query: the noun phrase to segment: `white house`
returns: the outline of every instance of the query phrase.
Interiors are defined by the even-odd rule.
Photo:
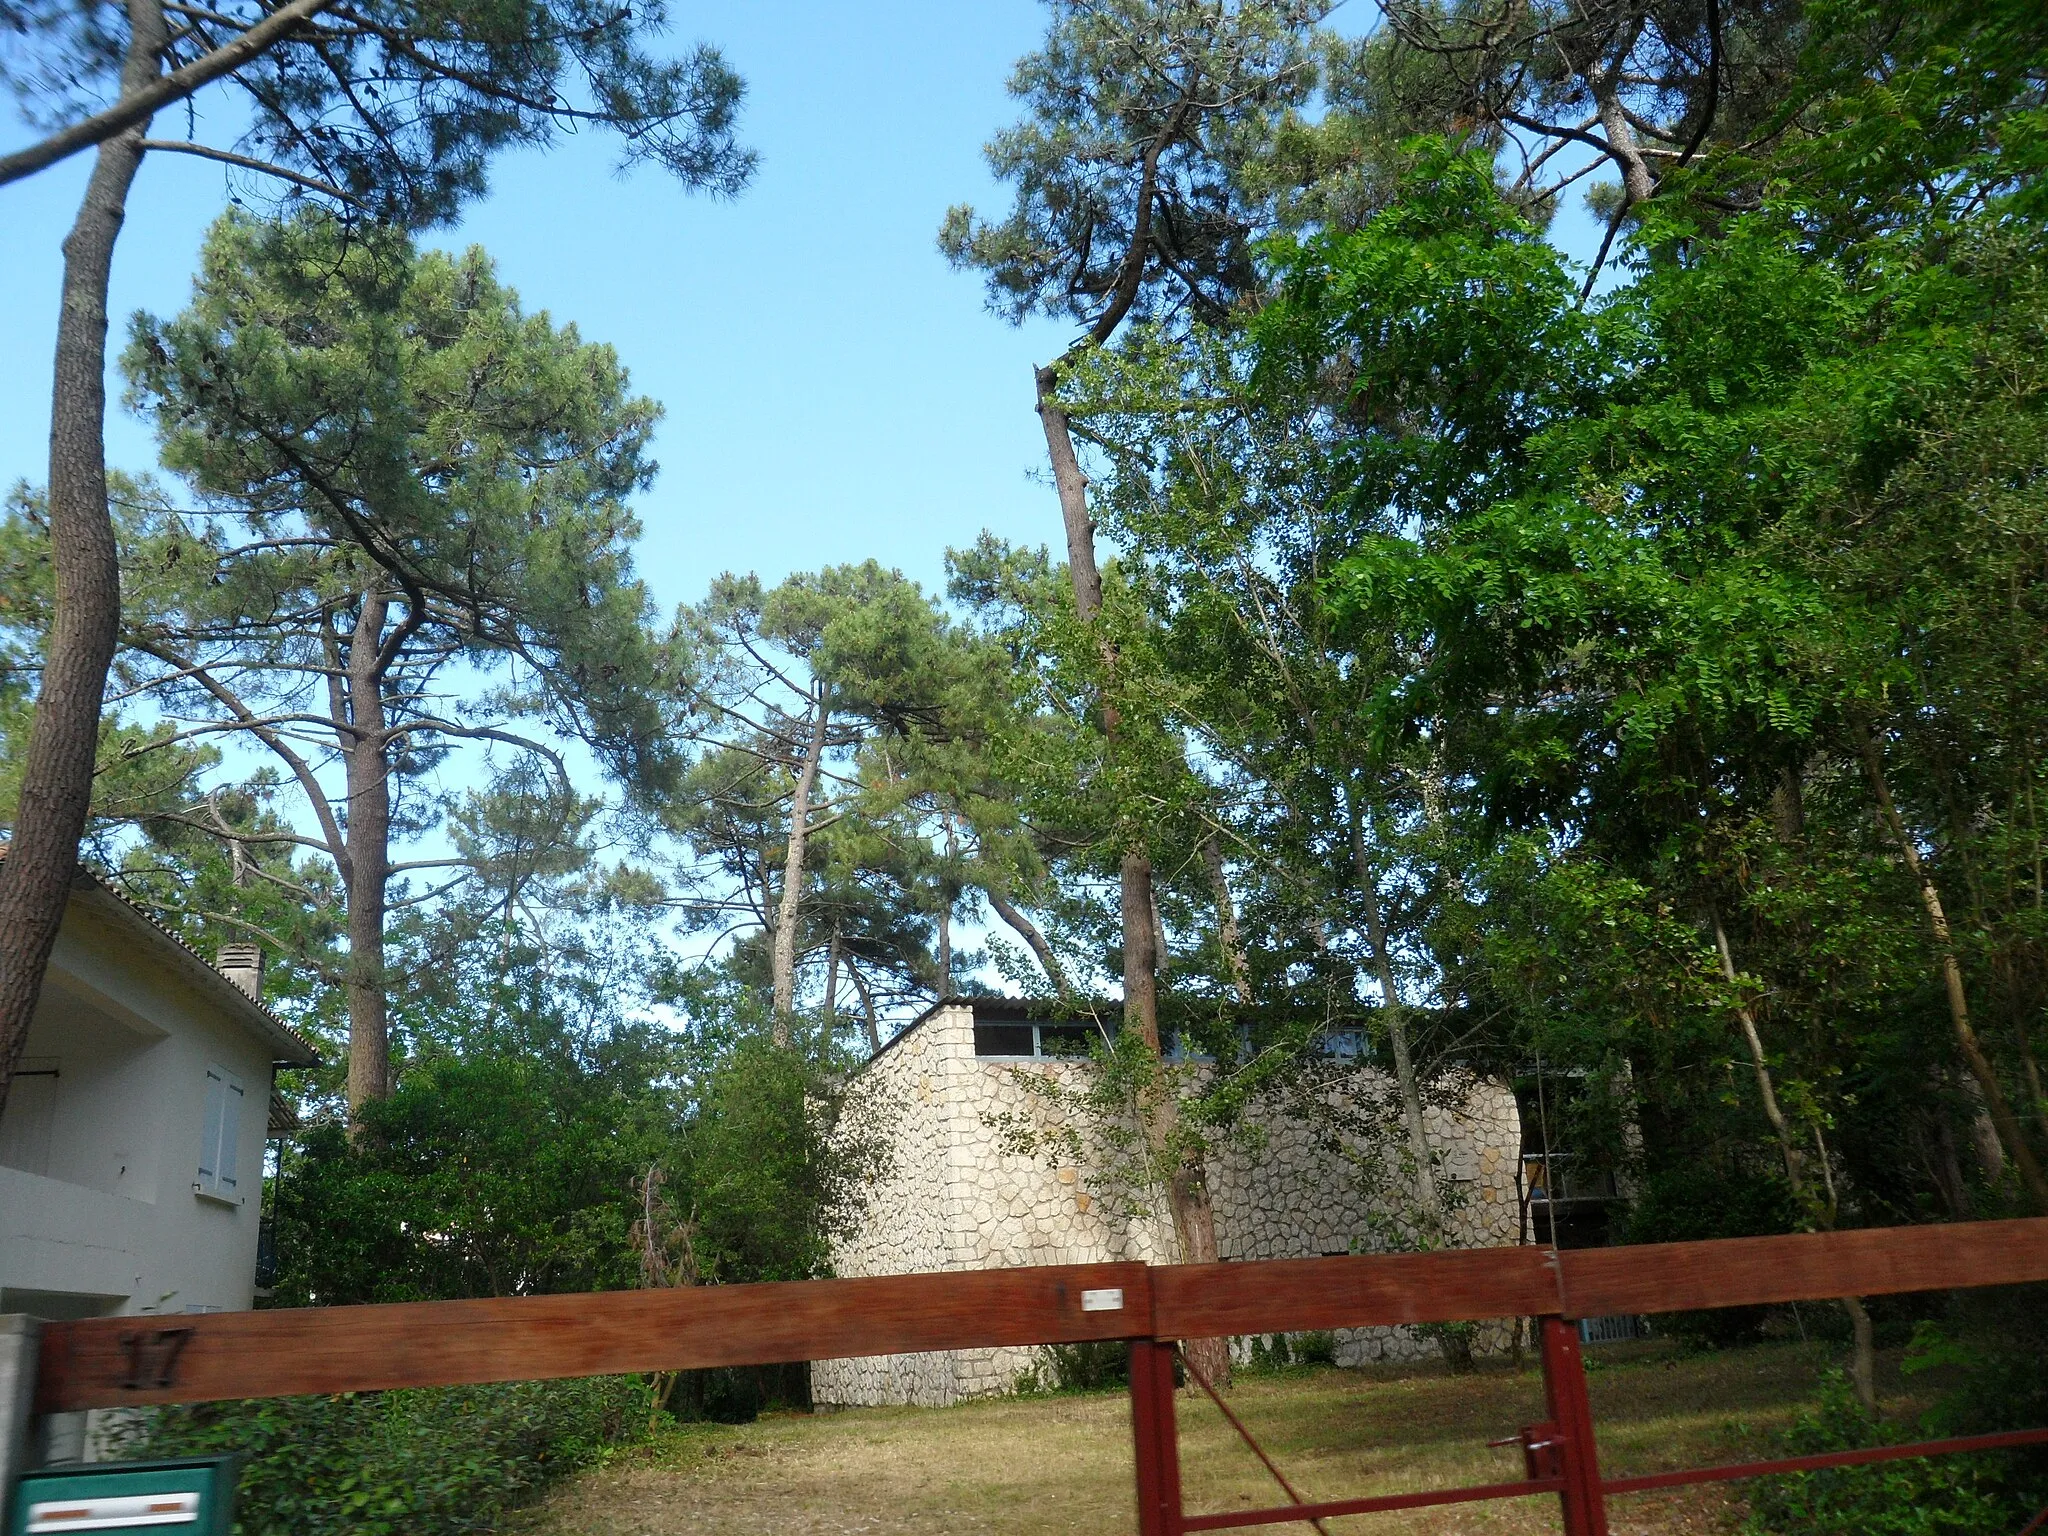
[[[852,1276],[1113,1261],[1171,1262],[1176,1246],[1155,1200],[1148,1211],[1118,1187],[1086,1126],[1078,1158],[1058,1153],[1059,1137],[1020,1148],[1017,1131],[1064,1120],[1074,1099],[1037,1091],[1040,1084],[1079,1086],[1092,1023],[1049,1018],[1016,999],[943,999],[891,1041],[851,1081],[840,1133],[885,1152],[870,1179],[862,1218],[834,1247],[834,1273]],[[1258,1103],[1248,1111],[1257,1144],[1223,1148],[1208,1169],[1219,1255],[1225,1260],[1310,1257],[1376,1250],[1392,1210],[1385,1175],[1393,1173],[1392,1149],[1330,1134],[1276,1104]],[[1453,1211],[1453,1240],[1467,1247],[1514,1245],[1523,1235],[1518,1183],[1521,1124],[1515,1098],[1506,1082],[1473,1077],[1427,1107],[1427,1127]],[[821,1404],[944,1403],[1010,1388],[1037,1356],[1035,1350],[1001,1348],[813,1362],[812,1395]],[[1339,1364],[1412,1356],[1433,1348],[1404,1328],[1344,1330],[1335,1340]],[[1354,1104],[1385,1093],[1386,1080],[1373,1066],[1351,1065],[1327,1091]]]
[[[0,1313],[29,1313],[52,1319],[245,1309],[256,1293],[263,1166],[276,1066],[314,1064],[314,1048],[260,1004],[261,952],[253,945],[228,945],[219,970],[109,887],[81,872],[73,889],[19,1071],[0,1117]]]

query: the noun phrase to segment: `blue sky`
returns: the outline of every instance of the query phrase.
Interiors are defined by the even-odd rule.
[[[963,200],[996,212],[1009,201],[982,165],[981,144],[1018,114],[1004,87],[1014,61],[1039,43],[1046,15],[1036,0],[756,0],[750,4],[673,0],[679,38],[715,41],[750,84],[743,134],[763,155],[756,183],[732,203],[687,195],[659,174],[613,175],[614,143],[593,134],[497,162],[491,195],[434,243],[485,245],[527,304],[616,347],[639,389],[667,407],[655,448],[663,471],[638,507],[646,530],[638,559],[663,607],[696,600],[720,570],[756,571],[765,578],[873,556],[936,589],[945,552],[988,529],[1014,540],[1059,544],[1058,505],[1040,475],[1044,449],[1032,403],[1031,368],[1063,347],[1067,332],[1047,322],[1016,330],[984,309],[980,279],[948,270],[933,242],[946,207]],[[90,165],[85,156],[0,191],[0,261],[10,301],[0,313],[0,486],[43,480],[62,241]],[[116,257],[112,298],[117,353],[133,310],[170,314],[184,304],[203,231],[228,200],[221,168],[184,157],[153,154],[143,168]],[[116,405],[108,420],[109,463],[135,471],[155,464],[149,432]],[[1569,249],[1591,252],[1587,220],[1575,208],[1554,232]],[[1375,8],[1354,0],[1338,18],[1350,30],[1370,23]],[[0,118],[0,151],[29,137],[12,118]]]
[[[1066,333],[1047,322],[1016,330],[984,309],[979,279],[947,269],[933,241],[946,206],[964,200],[995,212],[1008,197],[986,174],[979,147],[1018,112],[1003,88],[1014,60],[1041,40],[1045,14],[1035,0],[759,0],[747,5],[676,0],[679,41],[701,36],[719,44],[750,83],[743,133],[763,154],[756,184],[732,203],[687,195],[658,173],[612,174],[613,142],[596,133],[498,161],[491,194],[437,244],[483,243],[526,303],[617,347],[638,388],[668,408],[655,446],[663,473],[639,506],[646,529],[640,560],[663,606],[694,600],[720,570],[756,570],[765,578],[871,555],[936,588],[946,547],[969,543],[984,527],[1014,540],[1058,543],[1059,525],[1031,400],[1030,366],[1059,352]],[[0,192],[0,261],[10,296],[0,326],[0,486],[43,479],[61,244],[90,163],[85,155]],[[145,163],[116,256],[112,301],[115,353],[134,309],[172,312],[184,303],[203,230],[227,201],[221,167],[161,153]],[[147,430],[116,406],[107,425],[110,463],[135,470],[155,462]],[[1337,18],[1348,29],[1369,23],[1374,9],[1355,0]],[[1586,242],[1576,208],[1556,232],[1569,248]],[[0,123],[0,149],[26,138],[10,119]]]
[[[814,0],[712,6],[679,0],[677,34],[716,41],[749,81],[744,136],[763,153],[757,182],[735,202],[686,195],[658,173],[612,174],[614,145],[598,134],[499,161],[491,195],[435,244],[483,243],[526,303],[617,347],[638,388],[668,408],[655,447],[663,472],[640,508],[646,530],[640,561],[663,605],[694,599],[721,569],[758,570],[764,577],[872,555],[936,586],[946,545],[969,542],[985,526],[1015,539],[1056,540],[1059,522],[1050,491],[1029,478],[1044,449],[1031,406],[1030,365],[1063,344],[1053,326],[1017,331],[984,311],[978,279],[948,270],[933,236],[949,202],[1001,203],[979,157],[982,142],[1016,114],[1002,87],[1015,58],[1035,45],[1044,23],[1035,0],[901,0],[858,6]],[[0,262],[11,298],[0,319],[0,484],[43,480],[61,241],[85,178],[87,157],[0,191]],[[112,310],[119,328],[137,307],[167,313],[183,304],[204,227],[227,201],[221,170],[183,156],[153,155],[145,165],[116,257]],[[154,463],[147,430],[116,408],[107,430],[110,462],[138,470]],[[11,121],[0,146],[26,137]]]

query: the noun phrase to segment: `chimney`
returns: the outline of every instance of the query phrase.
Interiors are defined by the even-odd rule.
[[[220,946],[216,967],[223,977],[255,1001],[262,1002],[264,954],[261,945],[251,942],[234,942]]]

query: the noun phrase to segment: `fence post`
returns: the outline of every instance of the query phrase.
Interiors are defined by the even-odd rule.
[[[1595,1437],[1577,1324],[1554,1315],[1542,1317],[1542,1355],[1548,1411],[1559,1432],[1563,1488],[1560,1493],[1565,1536],[1609,1536]]]
[[[1173,1343],[1144,1339],[1130,1340],[1130,1385],[1139,1536],[1181,1536],[1180,1468],[1175,1411],[1174,1358]]]
[[[0,1521],[5,1521],[13,1482],[29,1465],[34,1452],[31,1430],[41,1331],[40,1319],[24,1314],[0,1314]]]

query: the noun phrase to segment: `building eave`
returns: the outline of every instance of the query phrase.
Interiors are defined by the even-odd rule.
[[[278,1016],[226,978],[185,941],[154,918],[143,907],[82,867],[74,880],[72,899],[144,945],[147,951],[195,987],[207,999],[238,1024],[268,1044],[274,1064],[311,1068],[321,1062],[317,1048]]]

